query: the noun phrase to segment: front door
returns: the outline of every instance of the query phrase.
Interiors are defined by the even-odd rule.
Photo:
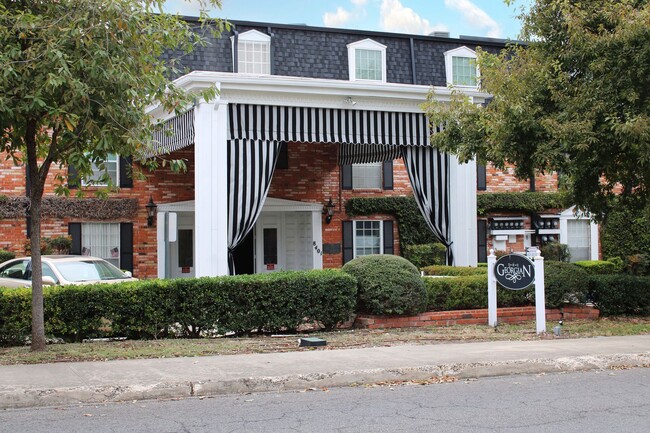
[[[176,242],[171,242],[170,254],[171,278],[187,278],[195,276],[194,259],[194,231],[192,226],[186,225],[178,225],[177,236]]]
[[[256,269],[257,273],[265,273],[272,272],[286,268],[285,262],[284,239],[282,213],[269,213],[260,215],[256,225]]]

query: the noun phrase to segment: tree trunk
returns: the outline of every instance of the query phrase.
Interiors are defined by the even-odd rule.
[[[31,219],[31,235],[30,244],[31,248],[32,284],[32,332],[31,351],[44,351],[46,348],[46,343],[44,325],[44,309],[43,292],[41,251],[40,247],[41,241],[41,220],[42,198],[42,188],[33,184],[41,182],[32,182],[30,215]]]

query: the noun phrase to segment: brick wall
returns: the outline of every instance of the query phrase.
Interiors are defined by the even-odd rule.
[[[486,165],[486,192],[490,193],[513,192],[524,192],[530,190],[530,180],[518,180],[514,174],[514,169],[512,165],[507,166],[504,170],[498,169],[491,164]],[[555,192],[558,188],[558,182],[557,173],[551,173],[542,175],[538,174],[535,178],[535,190],[542,192]]]

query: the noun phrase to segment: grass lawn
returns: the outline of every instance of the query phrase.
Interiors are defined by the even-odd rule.
[[[547,322],[548,335],[536,336],[534,322],[514,325],[503,324],[494,329],[484,325],[461,325],[444,327],[407,328],[379,330],[344,330],[280,336],[227,337],[196,339],[136,340],[104,342],[53,344],[43,353],[31,353],[28,347],[0,348],[0,364],[20,364],[127,359],[243,354],[314,350],[298,347],[298,338],[302,336],[319,337],[328,341],[324,350],[412,344],[438,344],[452,342],[488,341],[497,340],[525,340],[650,334],[650,317],[634,318],[602,318],[598,320],[580,320],[565,322],[560,337],[555,337],[551,331],[557,322]]]

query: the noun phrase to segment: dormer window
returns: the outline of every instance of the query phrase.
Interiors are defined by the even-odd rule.
[[[386,46],[378,43],[369,39],[365,39],[348,45],[349,76],[351,81],[369,81],[386,82]]]
[[[255,30],[251,30],[238,35],[236,47],[235,46],[235,36],[231,37],[233,48],[233,54],[236,51],[237,66],[236,71],[240,73],[261,74],[270,74],[270,36]]]
[[[476,60],[476,52],[464,46],[445,52],[446,79],[448,85],[468,87],[476,87],[478,84],[479,72]]]

